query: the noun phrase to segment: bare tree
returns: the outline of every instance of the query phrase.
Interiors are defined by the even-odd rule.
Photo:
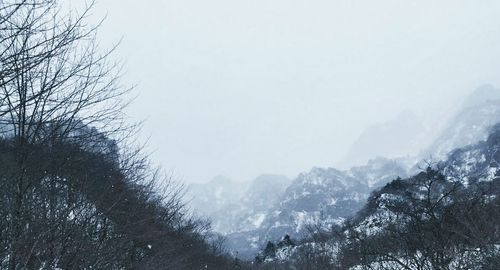
[[[0,149],[0,212],[4,218],[0,223],[0,269],[24,269],[199,269],[203,266],[223,265],[226,261],[223,255],[209,252],[210,246],[205,241],[203,223],[188,216],[182,203],[183,187],[151,166],[141,150],[125,146],[121,140],[128,140],[135,127],[125,124],[123,110],[127,104],[126,93],[130,90],[119,85],[120,66],[108,60],[113,49],[103,53],[99,50],[96,35],[99,24],[92,26],[85,21],[93,5],[91,1],[82,12],[62,10],[57,0],[0,0]],[[221,243],[216,242],[218,251],[222,249]]]
[[[83,135],[77,130],[87,126],[93,126],[103,133],[110,132],[122,127],[120,123],[123,115],[122,109],[126,104],[122,96],[129,90],[121,87],[118,82],[120,68],[115,64],[109,62],[109,55],[114,49],[104,53],[99,52],[96,39],[97,26],[89,26],[84,22],[93,5],[92,1],[83,12],[62,12],[55,1],[42,1],[21,4],[15,11],[5,10],[9,14],[1,16],[7,18],[2,27],[1,37],[7,40],[1,44],[2,66],[0,115],[4,124],[8,126],[15,136],[26,143],[46,138],[46,133],[51,132],[61,136]],[[50,124],[50,132],[46,129]]]
[[[407,180],[395,180],[373,195],[368,205],[372,208],[370,223],[358,223],[348,229],[349,241],[342,251],[343,255],[354,254],[357,259],[351,262],[347,262],[346,266],[361,265],[367,269],[481,269],[487,264],[487,260],[498,260],[498,250],[494,247],[499,240],[499,227],[500,217],[498,195],[499,190],[497,181],[485,182],[475,181],[469,177],[467,187],[464,179],[448,178],[444,175],[442,169],[429,169]],[[375,222],[377,211],[381,211],[382,220]],[[370,232],[367,227],[376,227],[376,233]]]
[[[44,168],[33,163],[32,157],[38,152],[34,144],[49,143],[53,144],[58,140],[67,140],[77,137],[88,136],[84,145],[88,147],[93,143],[89,138],[122,128],[122,126],[113,122],[121,119],[124,89],[118,86],[118,71],[117,66],[108,62],[109,52],[99,53],[95,36],[97,28],[86,25],[84,21],[93,3],[89,3],[86,9],[81,13],[61,11],[56,1],[44,0],[32,0],[26,1],[2,1],[0,8],[0,125],[5,138],[11,138],[15,146],[11,169],[7,178],[11,180],[3,182],[13,196],[7,201],[10,210],[7,214],[9,232],[7,238],[9,269],[15,269],[20,261],[17,252],[29,232],[30,221],[29,217],[33,214],[31,207],[37,198],[33,198],[34,191],[41,187],[40,183],[49,181],[48,185],[54,187],[59,186],[57,177],[34,175],[32,167]],[[54,200],[49,198],[50,205],[48,210],[54,213]],[[95,132],[90,126],[98,127],[101,131]],[[113,127],[107,131],[104,127]]]

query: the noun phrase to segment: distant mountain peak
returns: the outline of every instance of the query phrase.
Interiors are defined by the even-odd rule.
[[[484,85],[471,93],[465,101],[461,110],[452,118],[430,146],[420,155],[420,159],[427,159],[431,157],[437,161],[445,159],[448,154],[454,149],[473,144],[486,139],[492,127],[496,124],[500,122],[500,90],[490,85]]]
[[[496,88],[492,85],[490,84],[486,84],[479,87],[470,94],[469,95],[464,101],[462,106],[464,109],[467,108],[482,105],[486,102],[497,101],[495,100],[500,100],[500,88]]]
[[[391,158],[401,157],[411,155],[415,155],[421,150],[423,139],[426,133],[426,129],[421,119],[411,110],[403,110],[394,118],[382,123],[375,124],[365,129],[351,146],[347,154],[340,163],[342,167],[348,168],[354,166],[365,164],[370,160],[380,156]]]

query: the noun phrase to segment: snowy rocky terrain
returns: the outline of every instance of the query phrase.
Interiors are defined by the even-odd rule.
[[[366,206],[355,216],[350,233],[359,233],[361,241],[374,241],[362,239],[374,239],[380,243],[384,238],[398,240],[404,243],[397,245],[379,244],[381,250],[375,256],[384,257],[380,254],[390,254],[393,258],[384,260],[384,263],[373,261],[368,264],[375,269],[399,269],[398,261],[414,267],[425,264],[426,269],[436,269],[440,265],[450,269],[491,269],[491,263],[498,266],[497,262],[492,262],[490,258],[498,258],[499,248],[497,235],[498,215],[498,196],[500,192],[500,124],[489,129],[489,134],[486,140],[454,150],[442,161],[408,179],[393,181],[371,195]],[[406,253],[416,247],[418,253]]]
[[[428,165],[424,161],[432,160],[447,168],[450,173],[470,175],[474,173],[492,177],[496,174],[496,168],[492,165],[499,159],[491,159],[497,148],[485,147],[493,142],[476,143],[487,138],[492,126],[500,121],[500,90],[487,86],[479,89],[466,99],[463,105],[430,145],[423,144],[424,150],[412,157],[392,158],[374,157],[364,165],[353,167],[347,170],[340,170],[333,168],[314,168],[299,175],[292,181],[283,176],[273,175],[262,175],[247,185],[219,177],[206,184],[195,184],[190,187],[191,206],[200,215],[207,216],[213,220],[213,228],[226,236],[229,249],[241,258],[250,259],[263,249],[268,241],[276,242],[287,234],[296,240],[307,237],[312,226],[320,228],[342,223],[347,218],[352,216],[364,207],[371,194],[396,178],[406,178],[420,171]],[[397,124],[415,118],[410,114],[401,116],[402,120],[393,125],[396,129],[412,125],[408,122],[402,127]],[[408,143],[415,143],[421,135],[408,137]],[[390,214],[383,212],[383,217],[390,220]],[[363,221],[368,223],[381,218],[374,218]],[[397,140],[400,144],[404,144],[404,140]],[[391,194],[381,196],[391,198]],[[461,150],[452,151],[462,146]]]
[[[229,248],[243,258],[253,258],[267,240],[277,240],[287,234],[297,238],[307,235],[309,226],[327,226],[331,223],[340,223],[361,208],[372,190],[397,177],[406,177],[406,165],[401,161],[378,158],[371,161],[365,166],[354,167],[346,171],[342,171],[331,168],[314,168],[309,172],[300,174],[295,180],[291,181],[284,176],[274,175],[261,175],[247,185],[220,176],[205,184],[191,184],[187,198],[191,198],[191,206],[198,215],[206,216],[213,220],[212,225],[215,231],[226,235]]]
[[[359,214],[356,218],[356,225],[362,227],[359,231],[371,232],[375,234],[377,230],[390,223],[396,216],[391,210],[391,205],[395,205],[401,202],[408,192],[414,193],[416,197],[423,198],[428,195],[424,193],[429,191],[435,193],[430,196],[434,199],[446,196],[446,192],[447,186],[458,185],[466,189],[474,183],[489,183],[500,180],[500,125],[496,125],[490,129],[491,132],[486,140],[477,143],[453,150],[446,159],[435,164],[431,167],[406,180],[399,180],[391,182],[378,191],[371,195],[369,202]],[[439,180],[436,175],[434,183],[432,178],[426,177],[433,173],[427,172],[432,168],[442,173],[444,178]]]
[[[498,236],[500,181],[500,124],[490,128],[486,140],[454,150],[442,161],[431,165],[413,176],[403,179],[399,178],[389,182],[369,196],[365,205],[347,221],[333,228],[320,229],[304,240],[296,242],[285,237],[278,241],[268,242],[256,258],[256,262],[273,263],[278,265],[297,264],[304,260],[304,255],[325,256],[329,259],[322,265],[344,269],[495,269],[491,267],[499,264],[500,244]]]
[[[346,171],[340,171],[333,168],[314,168],[309,172],[300,174],[288,187],[280,197],[276,204],[266,212],[258,227],[253,230],[239,232],[227,235],[229,245],[231,249],[238,251],[241,256],[245,257],[254,255],[268,240],[275,241],[287,234],[295,238],[300,238],[308,235],[308,226],[327,226],[333,223],[340,223],[346,218],[358,211],[364,204],[371,191],[375,188],[399,176],[406,177],[406,169],[400,162],[381,158],[369,162],[366,166],[356,167]]]

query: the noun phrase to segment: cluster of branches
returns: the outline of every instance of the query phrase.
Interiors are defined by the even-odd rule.
[[[359,217],[346,225],[345,240],[338,259],[339,263],[342,267],[350,267],[357,265],[361,269],[494,269],[500,262],[500,251],[498,247],[500,240],[500,179],[495,178],[491,181],[480,181],[448,178],[440,169],[430,168],[407,180],[396,179],[381,190],[373,194],[364,210]],[[366,222],[368,216],[371,222]]]
[[[208,225],[188,216],[182,203],[183,188],[173,180],[152,169],[141,151],[124,147],[123,141],[128,141],[135,128],[124,124],[123,108],[127,103],[124,95],[130,90],[119,85],[120,66],[107,60],[114,49],[103,53],[98,50],[96,36],[97,26],[87,25],[86,19],[94,3],[89,3],[82,12],[64,11],[56,0],[0,0],[0,217],[0,269],[230,269],[232,263],[222,253],[221,245],[207,243]]]

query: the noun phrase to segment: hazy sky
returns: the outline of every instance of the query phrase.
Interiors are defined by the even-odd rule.
[[[426,116],[438,116],[442,108],[452,105],[462,96],[485,82],[500,86],[500,1],[410,1],[256,0],[250,1],[228,0],[196,0],[158,1],[99,0],[93,15],[94,20],[108,14],[99,34],[103,48],[123,38],[115,57],[125,62],[125,83],[137,84],[136,92],[138,96],[128,113],[137,119],[147,119],[143,133],[144,138],[150,136],[149,150],[154,151],[153,158],[167,170],[175,170],[176,176],[189,182],[205,182],[219,173],[237,180],[248,180],[262,173],[281,173],[292,176],[313,166],[332,166],[345,154],[350,145],[367,126],[392,118],[406,108]]]

